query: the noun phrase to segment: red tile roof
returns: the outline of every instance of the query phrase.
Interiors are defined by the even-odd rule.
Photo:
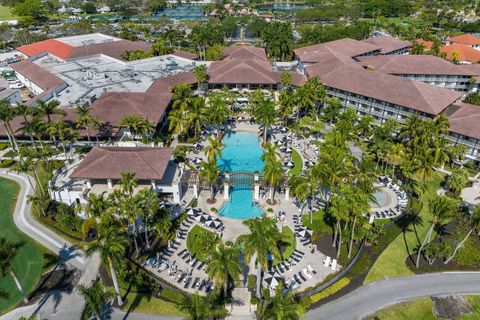
[[[172,154],[174,148],[142,147],[129,148],[115,147],[94,147],[86,156],[74,170],[69,177],[76,179],[120,179],[122,172],[127,171],[134,172],[138,180],[160,180],[163,178]]]
[[[394,51],[402,49],[407,49],[411,47],[412,45],[410,42],[401,40],[397,38],[386,35],[381,35],[383,36],[372,37],[361,41],[363,42],[371,44],[377,46],[381,48],[381,53],[383,54],[387,54]]]
[[[260,60],[237,60],[233,59],[231,60],[225,60],[213,62],[210,66],[207,72],[208,78],[208,82],[212,84],[277,84],[277,77],[270,64],[268,61]]]
[[[62,79],[52,73],[41,67],[27,59],[10,65],[15,71],[21,74],[43,90],[45,91],[49,91],[54,89],[65,83]]]
[[[471,34],[464,34],[459,36],[447,38],[446,41],[454,43],[462,44],[471,46],[476,45],[480,45],[480,39]]]
[[[257,47],[246,45],[241,44],[241,45],[232,46],[224,49],[223,53],[225,57],[224,60],[263,60],[267,61],[268,59],[264,48]]]
[[[63,60],[68,59],[74,49],[74,47],[60,41],[53,39],[50,39],[19,47],[16,49],[30,57],[35,56],[42,53],[47,52]]]
[[[458,59],[460,62],[464,61],[472,63],[476,63],[480,62],[480,51],[466,45],[460,44],[454,44],[450,45],[445,45],[440,47],[440,51],[446,53],[448,59],[452,59],[454,51],[458,53]]]
[[[186,72],[172,75],[161,78],[156,79],[152,84],[147,90],[146,93],[159,93],[168,94],[172,92],[174,86],[181,83],[184,84],[192,85],[197,83],[196,79],[193,72]]]
[[[433,41],[429,41],[422,39],[417,39],[413,41],[423,45],[426,51],[432,50],[431,49],[433,45]]]
[[[380,72],[399,75],[404,74],[429,75],[456,75],[471,76],[476,74],[474,72],[466,70],[463,66],[454,64],[439,57],[431,55],[379,55],[377,56],[371,56],[359,57],[360,63],[363,67],[368,67]]]
[[[197,54],[185,51],[175,49],[172,54],[173,55],[183,58],[193,60],[198,60],[199,56]]]

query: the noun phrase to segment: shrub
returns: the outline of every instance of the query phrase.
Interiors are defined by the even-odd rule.
[[[339,280],[329,287],[322,291],[309,297],[311,303],[314,303],[319,301],[329,296],[334,294],[339,291],[345,287],[349,284],[350,280],[349,278],[344,277]]]
[[[259,300],[255,297],[252,297],[250,301],[251,304],[253,305],[257,305],[258,301]]]
[[[11,166],[16,162],[12,159],[6,159],[1,161],[0,162],[0,168],[6,168]]]
[[[268,207],[267,212],[272,213],[273,213],[274,210],[272,208],[269,208]]]
[[[249,276],[248,274],[247,281],[247,285],[248,289],[254,289],[256,285],[256,275],[250,274]]]
[[[10,147],[10,145],[6,143],[0,143],[0,150],[4,150],[9,147]]]
[[[173,302],[177,302],[182,300],[183,296],[181,293],[173,292],[169,290],[165,289],[163,289],[160,294],[160,296],[165,298]]]

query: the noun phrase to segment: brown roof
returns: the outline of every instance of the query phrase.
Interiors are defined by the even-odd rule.
[[[24,76],[43,90],[45,91],[49,91],[54,89],[65,83],[62,79],[51,73],[45,69],[35,64],[27,59],[10,65],[14,70]]]
[[[268,60],[264,48],[257,47],[246,45],[241,44],[241,45],[232,46],[224,49],[223,53],[225,57],[224,60],[230,59],[241,60],[254,60],[258,59],[263,60]]]
[[[445,45],[440,47],[440,51],[446,53],[448,59],[452,59],[453,53],[456,52],[458,53],[458,60],[460,61],[464,61],[472,63],[475,63],[480,62],[480,51],[473,48],[469,46],[461,44],[454,44],[450,45]]]
[[[163,178],[174,148],[142,147],[132,147],[128,148],[118,147],[94,147],[86,156],[72,173],[69,177],[79,179],[120,179],[122,172],[127,171],[134,172],[138,180],[160,180]]]
[[[162,92],[157,93],[153,92],[148,93],[128,92],[108,92],[103,94],[96,100],[91,105],[93,117],[97,117],[107,124],[117,127],[122,119],[126,116],[134,114],[147,119],[154,125],[160,122],[165,113],[170,101],[171,94]]]
[[[432,115],[436,115],[461,97],[462,93],[430,85],[409,79],[372,71],[345,66],[319,78],[326,86],[338,89],[387,102],[416,110]]]
[[[199,56],[197,54],[181,50],[179,50],[175,49],[172,54],[173,55],[183,58],[193,60],[198,60]]]
[[[476,82],[476,83],[480,83],[480,64],[465,64],[461,66],[468,71],[466,72],[472,72],[474,75]]]
[[[160,78],[156,79],[152,84],[147,90],[146,93],[171,93],[174,86],[181,83],[191,85],[197,83],[197,81],[193,73],[194,72],[185,72]]]
[[[447,41],[450,42],[468,45],[471,46],[476,45],[480,45],[480,39],[471,34],[465,34],[461,35],[454,37],[447,38]]]
[[[480,139],[480,106],[478,106],[461,102],[458,102],[450,106],[442,113],[449,119],[450,125],[449,131],[469,137]]]
[[[407,49],[411,47],[412,45],[410,42],[401,40],[397,38],[386,35],[381,35],[383,36],[372,37],[361,41],[363,42],[371,44],[377,46],[381,48],[381,53],[383,54],[387,54],[394,51],[402,49]]]
[[[267,61],[261,60],[239,60],[234,59],[230,60],[225,60],[213,62],[210,66],[207,72],[208,78],[208,82],[214,84],[276,84],[278,81],[276,72],[272,70],[271,64]]]
[[[291,74],[292,80],[292,85],[296,87],[298,87],[302,85],[306,82],[307,82],[307,77],[304,75],[300,73],[292,71],[287,71],[287,73]],[[282,72],[278,72],[278,78],[277,82],[280,83],[281,77]]]
[[[336,54],[326,53],[324,54],[318,55],[317,63],[307,65],[305,68],[307,72],[308,76],[312,77],[314,76],[321,77],[326,75],[336,70],[345,66],[349,66],[353,68],[362,69],[362,67],[352,59],[350,57],[340,54]]]
[[[102,43],[97,43],[85,46],[75,47],[72,52],[68,58],[71,59],[79,58],[81,57],[102,54],[119,60],[123,60],[122,55],[124,52],[129,51],[139,50],[146,51],[150,49],[150,45],[142,42],[137,42],[126,40],[121,40],[117,41],[114,41]]]
[[[378,56],[371,56],[359,57],[360,62],[364,67],[368,67],[381,72],[391,74],[405,74],[428,75],[456,75],[471,76],[476,74],[467,70],[460,65],[456,65],[436,56],[428,55],[380,55]]]
[[[354,57],[366,54],[372,52],[381,50],[382,49],[378,46],[348,38],[346,38],[337,40],[301,48],[294,50],[295,55],[303,62],[310,63],[320,62],[318,60],[322,53],[325,54],[329,53],[334,54],[342,54],[349,57]]]

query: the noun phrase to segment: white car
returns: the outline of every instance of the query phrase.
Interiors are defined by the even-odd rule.
[[[25,86],[21,83],[19,82],[15,82],[17,83],[9,84],[9,87],[12,89],[20,89],[24,87]]]

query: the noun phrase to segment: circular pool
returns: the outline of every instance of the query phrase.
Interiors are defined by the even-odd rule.
[[[371,202],[371,207],[373,208],[377,208],[386,207],[390,202],[390,198],[388,194],[382,189],[375,191],[373,195],[375,199],[375,202]]]

